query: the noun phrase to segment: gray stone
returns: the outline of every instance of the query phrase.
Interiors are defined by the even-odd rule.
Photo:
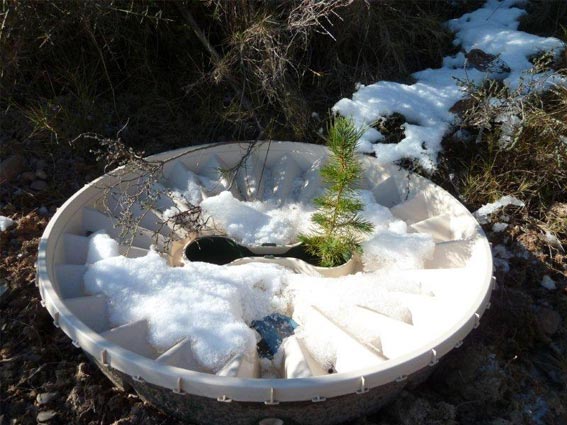
[[[42,406],[47,404],[53,400],[57,395],[57,393],[55,392],[47,392],[45,393],[41,393],[37,395],[36,400],[39,406]]]
[[[54,418],[57,414],[57,412],[53,410],[49,410],[40,412],[37,416],[37,420],[39,423],[43,423],[48,422]]]
[[[30,186],[31,189],[35,191],[41,191],[45,190],[48,186],[48,185],[45,181],[41,180],[34,180]]]

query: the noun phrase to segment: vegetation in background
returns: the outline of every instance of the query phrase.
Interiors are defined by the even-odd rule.
[[[363,234],[370,233],[373,229],[373,225],[359,216],[363,208],[363,203],[355,194],[355,189],[361,175],[361,166],[355,154],[355,147],[363,131],[357,129],[351,120],[343,117],[336,117],[330,125],[326,139],[327,145],[330,151],[330,157],[327,163],[320,170],[321,177],[326,186],[324,194],[314,199],[314,203],[318,209],[312,216],[312,221],[316,226],[312,234],[305,234],[299,235],[299,240],[303,243],[310,254],[320,259],[322,266],[331,267],[342,264],[349,260],[352,254],[360,251],[360,238]]]
[[[384,0],[368,2],[347,0],[290,0],[278,2],[256,0],[218,1],[106,1],[56,0],[47,2],[0,1],[0,99],[1,127],[19,144],[0,147],[0,156],[13,150],[59,152],[70,149],[67,142],[88,131],[110,138],[127,123],[121,138],[130,146],[153,153],[176,147],[207,142],[254,139],[258,137],[317,142],[316,132],[323,124],[313,112],[323,113],[341,97],[351,95],[356,82],[369,83],[381,78],[406,79],[412,71],[440,64],[444,51],[450,47],[450,36],[441,22],[462,12],[462,8],[448,7],[450,0]],[[71,148],[87,159],[96,141],[79,138]]]
[[[560,37],[565,34],[567,27],[567,2],[560,0],[530,0],[526,5],[526,14],[521,18],[519,30],[524,31],[542,36],[551,36]]]
[[[461,112],[462,130],[473,137],[469,141],[447,140],[441,174],[446,181],[450,179],[461,198],[472,210],[488,202],[492,202],[505,195],[513,195],[526,203],[525,213],[538,220],[545,220],[549,210],[554,204],[567,202],[567,95],[567,87],[552,84],[549,89],[543,91],[544,83],[552,82],[553,76],[567,75],[564,70],[553,71],[552,57],[544,55],[536,59],[532,72],[527,74],[518,88],[512,90],[495,80],[488,80],[480,85],[467,85],[468,96],[467,107]],[[554,74],[537,74],[549,70]]]

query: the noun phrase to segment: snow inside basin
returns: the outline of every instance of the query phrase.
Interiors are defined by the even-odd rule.
[[[364,173],[359,192],[365,206],[362,215],[376,226],[374,232],[364,243],[360,266],[347,276],[326,277],[287,268],[285,262],[237,260],[237,266],[190,263],[173,267],[171,259],[190,235],[179,228],[159,225],[170,215],[184,211],[188,202],[200,206],[208,219],[206,232],[222,233],[253,249],[267,243],[279,246],[294,244],[297,233],[309,231],[313,197],[322,192],[319,170],[327,155],[327,148],[298,142],[261,142],[239,170],[232,186],[218,169],[228,169],[240,162],[249,145],[240,142],[186,148],[155,155],[149,159],[164,161],[163,177],[157,186],[171,193],[169,200],[158,200],[149,211],[139,207],[132,209],[140,224],[130,246],[121,239],[123,232],[117,222],[122,202],[111,203],[104,193],[107,187],[118,193],[127,190],[111,172],[90,183],[70,198],[50,221],[40,242],[37,281],[43,301],[56,323],[117,384],[135,389],[141,396],[169,412],[198,423],[233,424],[279,423],[292,424],[339,423],[378,409],[406,385],[424,378],[441,357],[462,343],[463,338],[477,325],[488,304],[493,283],[491,251],[482,229],[463,205],[429,180],[398,167],[380,165],[370,156],[360,156]],[[285,339],[272,359],[259,357],[256,348],[258,337],[250,324],[272,313],[288,315],[298,324],[294,335]]]

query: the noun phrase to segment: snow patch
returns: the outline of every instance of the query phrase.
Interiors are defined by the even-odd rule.
[[[212,219],[214,225],[225,231],[227,235],[244,244],[255,245],[266,243],[287,244],[295,242],[298,234],[309,230],[311,213],[314,211],[313,207],[302,204],[290,203],[278,207],[276,203],[256,201],[247,202],[238,200],[229,191],[224,191],[216,196],[205,199],[201,204],[204,214]]]
[[[500,223],[494,223],[492,227],[492,231],[496,233],[498,233],[504,231],[509,225],[506,223],[498,222]]]
[[[517,198],[510,195],[506,195],[494,202],[486,204],[473,213],[473,215],[481,224],[485,224],[490,222],[489,216],[501,209],[505,207],[510,205],[520,207],[524,207],[525,203]]]
[[[526,4],[524,0],[488,0],[482,8],[447,22],[448,28],[455,32],[454,44],[463,50],[452,57],[445,57],[442,68],[425,70],[412,74],[417,81],[413,84],[404,84],[382,81],[369,85],[358,85],[352,99],[342,98],[332,108],[334,112],[352,118],[357,126],[368,129],[359,141],[358,150],[365,153],[375,153],[380,162],[387,163],[406,158],[417,160],[422,167],[430,171],[435,169],[443,137],[452,124],[455,118],[449,109],[466,94],[456,81],[479,83],[488,77],[501,79],[510,89],[517,89],[528,77],[525,72],[533,66],[529,59],[543,51],[553,51],[557,54],[565,45],[556,38],[544,38],[517,30],[520,18],[526,12],[517,7]],[[398,144],[379,144],[384,137],[379,131],[371,127],[376,121],[385,119],[395,113],[403,114],[407,122],[402,125],[405,136]],[[480,71],[468,66],[465,53],[477,48],[488,54],[497,56],[500,62],[505,63],[509,72]],[[551,78],[548,73],[528,76],[536,81],[541,81],[540,90],[563,81]],[[511,132],[518,123],[505,121]],[[503,142],[511,142],[505,137]]]
[[[274,311],[286,313],[287,303],[282,293],[287,271],[278,266],[269,264],[257,264],[226,267],[197,262],[173,268],[153,250],[144,257],[130,258],[119,256],[102,259],[90,265],[84,277],[86,291],[90,294],[103,293],[110,298],[109,309],[111,323],[116,326],[144,319],[149,321],[149,341],[163,352],[185,337],[190,339],[193,352],[198,362],[215,373],[234,355],[255,349],[257,341],[256,333],[248,325],[252,320],[261,319]],[[92,238],[93,245],[101,245],[101,239]]]

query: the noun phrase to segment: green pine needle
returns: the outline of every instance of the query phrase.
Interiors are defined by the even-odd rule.
[[[319,210],[311,217],[314,224],[313,234],[309,235],[301,234],[298,239],[303,243],[310,254],[320,258],[321,265],[327,267],[333,267],[344,263],[349,260],[353,253],[361,251],[360,242],[361,235],[372,232],[373,225],[359,216],[364,204],[356,197],[355,188],[360,179],[361,171],[361,166],[355,155],[356,143],[365,131],[357,129],[350,119],[342,117],[335,117],[328,129],[327,145],[331,153],[329,160],[321,169],[320,173],[322,180],[327,187],[323,195],[313,200]]]

